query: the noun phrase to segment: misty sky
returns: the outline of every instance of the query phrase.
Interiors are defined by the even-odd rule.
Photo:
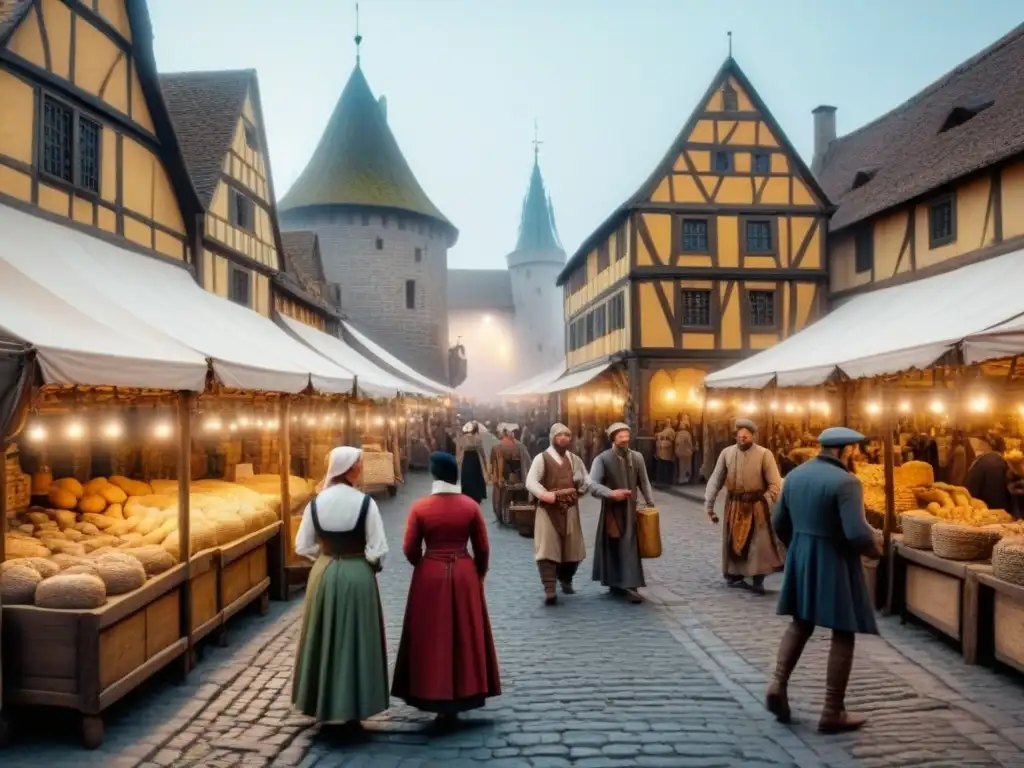
[[[887,111],[1024,20],[1021,0],[792,0],[717,2],[690,0],[360,0],[363,69],[376,96],[387,95],[389,121],[405,155],[429,197],[461,231],[448,263],[453,267],[504,267],[504,255],[514,247],[522,202],[531,169],[534,118],[540,126],[542,168],[553,202],[561,238],[568,254],[647,177],[689,115],[727,53],[726,31],[733,31],[735,57],[804,158],[809,161],[812,147],[811,109],[824,102],[838,106],[839,133],[848,132]],[[253,68],[258,70],[276,191],[280,198],[305,166],[354,64],[355,0],[150,0],[160,71]]]

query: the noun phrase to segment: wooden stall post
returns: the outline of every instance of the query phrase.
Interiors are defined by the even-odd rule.
[[[879,567],[884,569],[883,577],[887,586],[884,614],[891,615],[895,585],[894,572],[892,565],[892,534],[895,528],[895,500],[893,432],[896,425],[888,396],[883,401],[882,429],[883,433],[883,460],[885,491],[885,513],[883,525],[883,552]]]
[[[353,419],[354,415],[351,400],[346,400],[346,412],[344,436],[345,445],[350,446],[354,445],[354,439],[355,432]]]
[[[293,539],[291,525],[290,474],[291,470],[290,399],[282,396],[278,405],[278,456],[280,479],[280,518],[282,523],[277,550],[277,562],[273,563],[272,578],[272,590],[277,600],[286,601],[289,595],[289,586],[287,566]],[[312,458],[309,454],[307,460]]]
[[[186,651],[182,658],[183,677],[195,666],[192,623],[190,506],[191,456],[191,419],[195,396],[191,393],[184,391],[178,393],[177,400],[179,439],[177,462],[178,492],[178,522],[179,560],[186,564],[184,581],[182,585],[181,616],[186,637]]]

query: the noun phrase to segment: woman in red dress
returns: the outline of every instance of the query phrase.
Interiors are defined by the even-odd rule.
[[[460,493],[457,461],[451,454],[435,453],[430,457],[430,470],[435,479],[431,495],[416,502],[410,509],[402,551],[414,566],[392,687],[392,695],[421,710],[434,712],[443,723],[451,720],[460,712],[483,707],[486,698],[501,695],[499,669],[484,594],[483,581],[488,568],[489,548],[484,519],[476,502]],[[467,541],[472,543],[472,556],[467,549]]]

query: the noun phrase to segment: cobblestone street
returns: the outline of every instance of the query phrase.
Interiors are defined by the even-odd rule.
[[[299,599],[274,606],[269,618],[241,617],[227,648],[209,648],[187,683],[158,679],[108,713],[106,745],[88,753],[74,742],[74,727],[59,717],[31,715],[18,730],[20,739],[0,757],[3,765],[16,766],[285,766],[410,768],[471,766],[553,768],[739,766],[1024,766],[1024,709],[1020,682],[986,669],[963,666],[957,653],[920,630],[886,618],[881,638],[860,638],[847,706],[872,716],[862,733],[824,738],[814,731],[823,693],[827,632],[813,638],[795,677],[791,694],[800,722],[788,727],[779,725],[762,709],[761,700],[785,621],[774,615],[776,582],[769,581],[768,597],[725,590],[718,575],[719,529],[708,524],[696,502],[660,493],[665,556],[648,564],[648,604],[636,606],[609,597],[589,579],[590,560],[582,567],[578,594],[550,608],[543,605],[529,540],[491,525],[492,569],[486,584],[506,692],[450,734],[432,734],[429,717],[395,702],[391,711],[368,723],[369,740],[345,747],[325,742],[309,720],[290,711],[290,678],[301,607]],[[381,505],[392,552],[380,580],[391,652],[396,650],[410,569],[399,552],[407,502],[427,490],[427,478],[416,474],[400,496]],[[584,524],[590,549],[596,520],[596,502],[587,501]]]

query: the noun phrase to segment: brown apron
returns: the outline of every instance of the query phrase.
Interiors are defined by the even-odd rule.
[[[768,524],[768,504],[764,497],[764,492],[735,492],[730,490],[727,494],[727,504],[733,505],[734,514],[730,516],[731,526],[729,534],[731,548],[734,555],[739,558],[744,558],[747,554],[756,517],[759,524]]]
[[[556,495],[555,503],[550,505],[539,501],[537,505],[544,509],[557,533],[562,537],[567,536],[568,510],[577,504],[578,498],[573,471],[572,464],[568,454],[564,456],[564,461],[560,464],[546,452],[542,453],[544,464],[544,473],[541,483],[546,490]]]

